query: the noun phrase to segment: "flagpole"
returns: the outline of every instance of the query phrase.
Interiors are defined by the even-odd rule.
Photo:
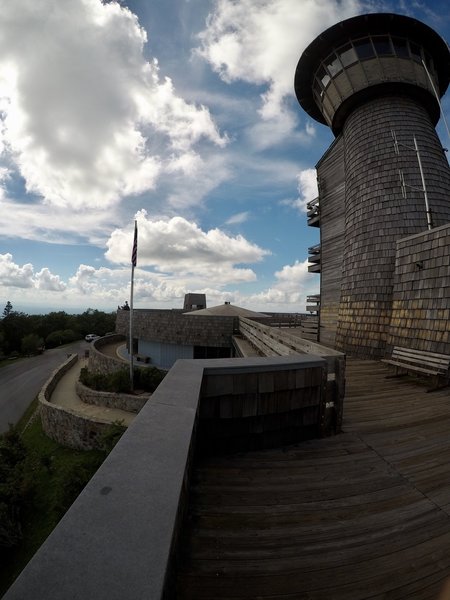
[[[133,391],[134,389],[134,355],[133,332],[133,307],[134,285],[134,270],[137,263],[137,222],[135,219],[134,238],[131,265],[132,263],[131,275],[130,298],[130,308],[129,331],[129,343],[130,365],[130,390]]]

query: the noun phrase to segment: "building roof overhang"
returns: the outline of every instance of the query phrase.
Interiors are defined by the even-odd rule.
[[[333,49],[343,44],[348,40],[357,36],[386,34],[390,33],[395,36],[406,37],[425,48],[432,56],[438,76],[439,92],[442,97],[450,82],[450,53],[449,48],[445,40],[426,24],[408,16],[391,13],[372,13],[354,17],[340,22],[321,33],[304,51],[297,65],[294,82],[297,99],[304,110],[312,117],[323,124],[327,124],[314,99],[312,89],[314,75],[321,61],[326,58]]]

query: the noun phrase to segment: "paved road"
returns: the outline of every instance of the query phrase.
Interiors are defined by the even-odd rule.
[[[61,363],[65,361],[69,353],[83,353],[89,346],[86,342],[80,341],[60,348],[47,350],[41,355],[22,360],[14,361],[9,365],[0,368],[0,433],[6,431],[10,423],[16,423],[29,405],[39,392],[43,385],[50,375]]]

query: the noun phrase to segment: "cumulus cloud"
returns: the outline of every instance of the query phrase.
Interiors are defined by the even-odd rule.
[[[139,232],[138,253],[138,266],[151,266],[160,272],[175,273],[179,275],[194,274],[205,276],[216,282],[227,283],[241,281],[253,281],[256,277],[252,269],[235,266],[260,262],[270,252],[250,242],[241,235],[231,236],[216,228],[205,232],[196,224],[181,217],[175,217],[167,221],[151,221],[144,210],[137,215]],[[112,234],[107,244],[108,249],[105,255],[108,260],[115,263],[130,263],[132,236],[131,230],[117,229]]]
[[[54,2],[16,0],[3,6],[0,27],[0,147],[7,151],[25,179],[27,190],[43,197],[48,204],[77,210],[110,206],[124,196],[139,193],[152,188],[165,165],[158,153],[161,147],[172,149],[175,161],[202,138],[220,146],[227,143],[226,136],[221,136],[207,108],[188,103],[178,96],[170,79],[161,79],[157,60],[146,61],[143,55],[146,34],[131,11],[115,2],[104,3],[99,0],[61,0]]]
[[[297,174],[297,184],[299,195],[295,200],[286,200],[282,201],[282,204],[290,206],[297,209],[303,213],[307,213],[307,203],[318,196],[317,177],[316,169],[309,168],[311,169],[306,169]]]
[[[5,288],[32,288],[36,290],[57,291],[62,291],[66,289],[66,284],[61,281],[60,277],[51,273],[48,268],[43,268],[37,273],[34,272],[34,267],[30,262],[20,266],[13,261],[13,256],[9,253],[4,254],[0,254],[0,285]]]
[[[225,82],[231,82],[239,80],[258,85],[265,85],[267,89],[262,95],[261,115],[265,120],[274,119],[283,121],[286,127],[295,122],[294,118],[285,104],[286,97],[293,94],[293,74],[302,51],[321,31],[337,22],[360,12],[362,3],[358,0],[350,0],[343,2],[336,0],[302,0],[301,6],[297,0],[218,0],[213,11],[208,16],[206,28],[199,34],[200,46],[196,53],[206,60]]]
[[[45,267],[40,270],[34,277],[35,287],[40,290],[53,291],[63,291],[66,289],[67,285],[61,280],[59,275],[55,275],[50,272],[49,269]]]
[[[266,289],[259,292],[240,299],[245,302],[245,306],[254,307],[259,310],[267,310],[293,312],[305,312],[306,296],[309,294],[318,292],[319,283],[316,275],[308,273],[308,259],[302,262],[296,261],[291,265],[284,265],[280,271],[275,272],[275,281],[273,285]],[[236,295],[237,300],[241,295]]]

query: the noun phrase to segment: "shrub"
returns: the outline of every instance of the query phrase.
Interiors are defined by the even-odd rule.
[[[166,373],[154,367],[147,368],[139,368],[135,370],[134,376],[135,386],[150,392],[154,392],[158,386],[164,378]]]
[[[80,373],[80,382],[84,385],[92,389],[100,391],[124,393],[130,392],[130,387],[129,370],[125,368],[110,374],[90,373],[85,366]],[[165,372],[153,367],[141,368],[135,369],[134,376],[134,385],[135,387],[148,392],[153,392],[165,376]]]
[[[22,537],[22,514],[24,507],[32,495],[33,491],[33,484],[31,478],[25,474],[24,466],[27,455],[26,449],[16,429],[11,428],[8,432],[0,436],[0,549],[13,547],[19,543]]]
[[[58,330],[51,333],[46,337],[45,342],[47,347],[50,348],[56,347],[60,345],[69,343],[79,338],[79,335],[69,328],[65,330]]]
[[[106,430],[101,437],[100,442],[100,446],[103,451],[108,454],[114,447],[126,429],[123,420],[116,421],[110,424]]]

